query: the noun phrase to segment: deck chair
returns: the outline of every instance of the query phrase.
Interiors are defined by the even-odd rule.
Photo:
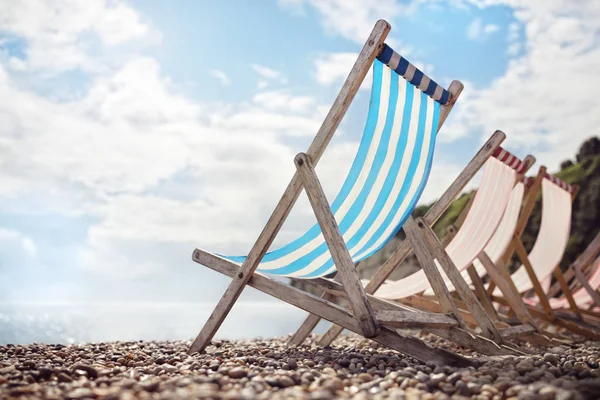
[[[390,27],[387,22],[378,20],[332,107],[307,152],[298,154],[294,160],[297,171],[249,254],[244,257],[230,257],[196,249],[191,257],[194,261],[233,278],[232,282],[190,348],[189,353],[202,351],[209,343],[246,285],[250,286],[384,345],[420,360],[453,365],[473,365],[469,359],[442,349],[435,349],[419,339],[399,333],[397,327],[432,326],[466,344],[480,340],[469,332],[458,314],[448,315],[420,312],[368,296],[360,282],[354,263],[378,250],[400,227],[410,225],[415,241],[423,242],[416,222],[409,217],[424,188],[430,170],[436,135],[462,90],[462,83],[454,81],[446,91],[384,43]],[[371,66],[374,70],[369,113],[356,157],[342,188],[332,204],[328,203],[314,169]],[[267,251],[303,188],[319,222],[298,239],[276,250]],[[261,274],[257,270],[274,275],[318,279],[337,269],[341,283],[331,282],[330,289],[347,295],[350,305],[349,309]],[[490,353],[505,354],[509,351],[497,345],[496,351],[486,342],[478,346]],[[437,268],[432,268],[429,278],[443,282]],[[498,133],[496,140],[503,140],[503,133]]]
[[[415,241],[411,241],[410,225],[404,227],[408,240],[404,241],[392,256],[366,285],[367,292],[371,293],[378,289],[395,267],[399,265],[413,247],[421,265],[426,264],[426,259],[432,257],[422,254],[428,252],[435,254],[436,268],[440,269],[440,274],[446,274],[445,288],[458,292],[470,313],[475,319],[485,335],[491,339],[499,341],[491,332],[501,335],[495,328],[487,315],[459,273],[461,269],[480,253],[493,233],[511,196],[511,190],[518,174],[527,170],[535,160],[529,156],[524,163],[498,145],[488,145],[474,158],[479,166],[472,161],[468,166],[420,222],[420,227],[428,238],[430,245],[425,251]],[[485,170],[482,181],[482,188],[476,195],[476,206],[472,208],[468,223],[444,250],[430,227],[442,214],[484,163],[480,156],[486,152]],[[440,301],[438,312],[446,312],[447,306],[443,304],[447,295],[440,295],[440,288],[431,283],[425,268],[382,289],[384,296],[380,295],[380,290],[375,293],[376,297],[385,298],[389,287],[392,294],[388,299],[397,299],[396,293],[400,292],[400,297],[412,296],[430,288]],[[310,314],[290,340],[291,344],[301,344],[321,319],[317,316]],[[330,344],[344,329],[340,326],[333,326],[317,343],[322,346]],[[489,207],[495,203],[499,207]],[[468,240],[475,236],[478,240]],[[419,308],[423,304],[414,304]]]
[[[595,318],[599,316],[598,312],[593,312],[594,308],[599,307],[598,302],[600,295],[598,291],[600,288],[600,257],[594,261],[591,273],[586,279],[584,276],[584,281],[587,285],[582,285],[576,289],[571,289],[571,296],[575,302],[580,313],[588,313]],[[549,298],[549,302],[553,310],[568,309],[570,305],[566,296],[563,296],[558,298]],[[528,304],[536,305],[535,301]]]
[[[556,177],[547,173],[546,168],[542,166],[532,183],[525,202],[515,234],[501,264],[496,266],[502,270],[504,278],[508,276],[506,266],[515,251],[522,265],[509,277],[518,293],[522,296],[532,289],[538,298],[541,308],[526,305],[530,314],[548,323],[554,324],[576,333],[595,339],[600,337],[600,332],[584,323],[572,298],[565,279],[559,265],[564,253],[570,234],[570,227],[572,202],[578,191],[578,186],[570,185]],[[571,309],[579,321],[573,321],[557,316],[550,305],[546,293],[550,286],[552,275],[555,276],[569,301]],[[542,193],[542,220],[536,241],[529,255],[521,240],[521,236],[533,209],[536,199]],[[494,301],[506,306],[515,307],[502,294],[494,280],[488,289]]]
[[[600,255],[600,231],[598,233],[585,249],[569,267],[564,272],[565,280],[575,283],[574,279],[580,283],[581,285],[583,281],[586,281],[585,274],[588,269],[594,265],[594,259]],[[557,297],[561,292],[561,288],[558,282],[555,282],[550,288],[547,293],[549,297]],[[579,272],[579,277],[575,275]]]
[[[536,159],[529,155],[523,162],[499,146],[495,151],[491,159],[487,161],[480,188],[477,193],[465,219],[465,223],[457,233],[455,233],[444,249],[462,276],[463,282],[469,284],[469,275],[465,270],[476,257],[483,257],[484,249],[494,233],[498,228],[506,208],[519,209],[522,196],[522,184],[518,184],[511,190],[518,175],[526,172]],[[422,269],[409,276],[394,282],[386,282],[374,293],[378,297],[400,301],[406,304],[429,311],[441,312],[441,306],[435,297],[435,293],[428,281]],[[466,322],[475,325],[479,325],[478,317],[470,313],[468,304],[463,301],[454,300],[466,311],[461,310],[462,315]],[[332,327],[319,342],[320,345],[328,345],[341,331],[340,327]],[[460,284],[457,291],[452,279],[446,278],[446,286],[450,292],[456,291],[461,298],[465,297],[464,290],[468,290],[464,284]],[[501,332],[504,339],[509,337]],[[489,310],[484,303],[484,309]],[[495,242],[492,246],[498,246]]]
[[[596,307],[600,307],[600,295],[598,291],[600,287],[600,231],[593,240],[574,262],[570,265],[564,273],[564,281],[571,284],[567,285],[570,296],[573,300],[580,314],[585,317],[584,314],[597,319],[600,315],[592,310]],[[569,296],[563,293],[561,297],[553,297],[550,293],[557,293],[556,286],[561,287],[558,282],[546,292],[551,308],[556,311],[569,310],[571,306],[569,302]],[[539,298],[535,296],[523,299],[527,304],[534,305],[539,304]],[[585,269],[589,269],[588,276],[585,276]]]
[[[492,315],[499,325],[510,321],[509,317],[498,314],[486,290],[482,280],[486,275],[490,276],[491,282],[498,286],[510,306],[510,310],[514,313],[522,325],[513,326],[510,330],[505,328],[504,332],[512,332],[515,339],[519,341],[524,341],[542,345],[555,345],[557,340],[565,340],[553,333],[544,331],[522,302],[518,291],[510,278],[503,259],[512,241],[518,222],[523,200],[528,190],[527,183],[531,183],[531,179],[522,177],[513,189],[510,200],[499,226],[483,252],[463,274],[465,279],[476,293],[479,299],[490,315]],[[463,222],[465,215],[469,210],[470,203],[465,208],[461,213],[454,224],[448,227],[448,236],[452,235]]]

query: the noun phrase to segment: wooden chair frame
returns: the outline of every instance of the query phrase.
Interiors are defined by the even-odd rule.
[[[541,192],[542,181],[546,175],[546,166],[541,166],[533,184],[527,194],[519,220],[512,240],[501,262],[496,267],[504,277],[504,284],[509,284],[506,278],[510,279],[510,284],[514,287],[507,268],[508,263],[515,253],[525,269],[532,283],[533,290],[539,299],[541,308],[527,305],[522,301],[509,300],[503,291],[503,296],[494,296],[493,291],[499,282],[491,276],[493,283],[489,286],[487,291],[492,300],[509,307],[514,311],[526,308],[531,316],[538,318],[546,323],[554,324],[573,332],[595,340],[600,340],[600,331],[585,323],[570,291],[559,265],[554,268],[553,273],[557,281],[569,303],[570,309],[576,320],[559,317],[551,307],[547,295],[543,290],[542,286],[528,258],[527,252],[522,242],[521,237],[533,210],[536,201]],[[573,201],[579,189],[575,186],[571,194],[571,201]],[[517,314],[518,319],[522,317]]]
[[[417,224],[422,232],[415,232],[412,222],[404,227],[407,238],[376,273],[365,287],[367,293],[372,294],[381,286],[397,266],[414,250],[418,260],[425,272],[435,292],[435,299],[422,296],[410,296],[399,302],[429,312],[441,312],[457,315],[468,324],[481,327],[484,335],[498,343],[511,339],[518,334],[522,335],[535,329],[531,327],[513,327],[499,331],[494,323],[495,311],[488,296],[477,299],[445,252],[444,248],[445,244],[440,243],[431,228],[463,190],[466,185],[481,168],[503,141],[505,136],[497,131],[488,141],[440,198]],[[457,289],[462,300],[452,299],[444,284],[431,279],[432,269],[426,269],[426,261],[436,258]],[[320,318],[314,315],[309,315],[302,325],[292,337],[290,343],[296,345],[301,344],[316,326]],[[317,341],[320,346],[330,345],[343,330],[343,327],[334,325]],[[536,160],[532,155],[524,159],[527,171]],[[419,242],[424,237],[428,247],[424,250]],[[333,300],[335,296],[326,294],[328,299]],[[463,219],[466,215],[465,211],[459,218]],[[451,239],[452,232],[445,239]]]
[[[380,20],[376,24],[317,134],[306,153],[300,153],[295,157],[296,172],[272,214],[241,267],[224,259],[199,249],[194,250],[192,257],[194,261],[234,278],[189,349],[189,353],[200,352],[206,348],[246,285],[250,286],[398,351],[425,362],[432,361],[441,364],[464,366],[473,365],[471,360],[448,351],[430,346],[417,338],[404,335],[398,331],[398,327],[429,327],[443,336],[487,354],[517,354],[517,351],[472,334],[466,327],[444,285],[439,271],[434,266],[429,278],[442,283],[439,288],[446,299],[445,308],[452,316],[420,312],[408,307],[380,300],[369,295],[362,285],[314,169],[322,155],[376,57],[383,48],[385,39],[391,28],[386,21]],[[318,279],[307,282],[337,295],[344,295],[350,303],[350,310],[340,306],[325,298],[321,298],[257,273],[256,269],[288,215],[303,188],[306,192],[338,272],[340,283],[323,279]],[[430,269],[433,263],[430,251],[440,244],[435,237],[423,240],[421,235],[428,235],[429,226],[420,219],[416,221],[410,219],[405,225],[412,242],[420,248],[425,270]],[[454,80],[449,87],[450,100],[440,108],[438,131],[444,122],[461,92],[464,85]],[[497,143],[504,139],[504,134],[497,132],[482,151],[488,158]]]
[[[586,270],[591,269],[594,262],[600,254],[600,231],[586,248],[570,266],[563,273],[565,281],[570,282],[569,291],[572,293],[579,285],[585,289],[593,300],[593,306],[600,307],[600,289],[594,290],[589,284],[586,275]],[[549,297],[556,297],[563,291],[558,281],[550,287],[547,293]],[[578,307],[580,313],[597,316],[598,313]]]
[[[423,219],[418,219],[416,223],[410,219],[404,227],[407,238],[377,272],[364,289],[369,295],[376,291],[379,287],[412,250],[417,247],[416,255],[436,293],[436,297],[440,300],[435,311],[457,315],[462,319],[465,315],[472,320],[473,324],[483,328],[484,335],[500,344],[511,337],[518,330],[513,328],[508,331],[498,331],[486,310],[479,302],[468,287],[445,252],[443,246],[437,239],[431,227],[450,205],[468,183],[500,145],[506,136],[497,130],[442,196],[431,208]],[[437,269],[426,264],[436,258],[449,277],[459,290],[464,302],[460,304],[470,311],[464,313],[456,307],[458,300],[452,299],[440,276],[439,282],[435,276]],[[301,344],[317,325],[321,318],[317,315],[309,315],[290,340],[290,344],[295,345]],[[322,346],[329,345],[344,329],[340,326],[332,326],[323,337],[317,343]],[[322,298],[332,301],[339,295],[326,290]],[[419,302],[407,305],[427,310],[426,299],[425,303]],[[315,281],[322,287],[327,287],[327,280],[320,279]],[[526,161],[529,167],[534,161],[533,157],[529,157]],[[533,331],[533,328],[522,328],[521,331],[529,330]],[[445,337],[438,331],[433,333]],[[469,343],[458,343],[469,347]],[[513,347],[511,351],[519,351]],[[423,241],[427,246],[421,246]]]

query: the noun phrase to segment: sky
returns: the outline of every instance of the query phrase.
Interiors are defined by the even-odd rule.
[[[446,88],[454,78],[466,84],[464,92],[439,135],[432,174],[421,202],[430,202],[438,197],[496,128],[508,134],[504,146],[522,158],[529,152],[552,170],[575,153],[581,141],[597,133],[600,115],[594,107],[600,88],[600,3],[596,1],[544,0],[380,0],[249,0],[197,1],[22,0],[0,2],[0,302],[201,302],[214,305],[230,281],[190,260],[195,247],[226,254],[247,254],[294,172],[293,157],[308,147],[376,20],[385,18],[393,26],[387,42]],[[359,143],[369,98],[369,75],[316,170],[330,199],[339,188]],[[304,194],[274,243],[285,243],[316,222]],[[249,290],[240,301],[265,301],[265,297]]]

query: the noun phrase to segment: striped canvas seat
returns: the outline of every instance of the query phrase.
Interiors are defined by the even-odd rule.
[[[511,197],[502,219],[495,233],[485,249],[485,252],[495,265],[497,264],[507,249],[513,237],[517,224],[523,200],[525,186],[523,182],[518,182],[512,190]],[[483,277],[487,274],[487,271],[481,262],[477,259],[474,259],[473,264],[478,276]],[[472,284],[470,277],[466,271],[462,274],[468,284]]]
[[[463,225],[452,240],[446,247],[446,251],[459,271],[463,272],[486,247],[494,234],[497,230],[512,196],[517,174],[523,171],[525,164],[511,154],[499,147],[497,152],[486,163],[480,187],[477,192]],[[392,299],[399,299],[423,292],[429,295],[434,295],[424,271],[420,270],[405,278],[384,284],[376,293],[377,296]],[[450,279],[445,279],[446,285],[451,292],[455,289]],[[440,272],[445,276],[443,269],[438,265]]]
[[[567,245],[570,233],[572,201],[572,194],[573,188],[569,185],[548,174],[542,179],[542,214],[540,226],[536,241],[528,257],[536,275],[540,281],[544,292],[547,292],[550,286],[553,270],[560,263]],[[534,288],[525,268],[521,266],[510,276],[520,294]],[[493,295],[501,296],[501,291],[497,287]]]
[[[331,208],[354,263],[362,260],[379,250],[400,228],[413,210],[423,191],[430,171],[434,151],[440,106],[448,101],[449,93],[401,57],[387,46],[373,64],[373,79],[370,103],[366,124],[357,153],[341,189],[331,204]],[[300,237],[281,247],[265,254],[257,270],[269,274],[302,278],[313,278],[333,273],[335,267],[318,223]],[[219,256],[240,265],[244,262],[245,256]]]

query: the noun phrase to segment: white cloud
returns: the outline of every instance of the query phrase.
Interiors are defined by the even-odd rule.
[[[89,51],[94,45],[93,38],[97,38],[105,45],[113,46],[135,39],[140,39],[150,34],[150,28],[142,21],[138,12],[121,1],[93,0],[82,2],[74,0],[24,0],[0,2],[0,31],[9,32],[27,41],[26,60],[13,60],[10,65],[21,70],[25,69],[38,70],[53,73],[79,68],[94,70],[102,68],[98,61]]]
[[[341,53],[329,53],[321,55],[318,59],[314,60],[315,76],[318,83],[328,86],[342,82],[346,79],[357,58],[358,53],[346,52]],[[371,75],[368,73],[361,85],[361,89],[368,89],[371,84]]]
[[[290,111],[296,113],[305,113],[313,108],[317,101],[313,97],[307,96],[293,96],[289,93],[285,91],[269,91],[267,92],[258,92],[253,98],[253,102],[264,107],[265,109],[272,110]]]
[[[213,69],[208,72],[217,79],[224,86],[228,86],[232,83],[231,82],[230,78],[228,77],[226,73],[220,70]]]
[[[358,53],[346,52],[344,53],[331,53],[323,55],[321,58],[315,60],[314,63],[316,80],[321,84],[330,85],[335,82],[346,79],[353,65],[357,58]]]
[[[466,33],[467,37],[471,40],[483,41],[491,34],[498,31],[499,27],[493,24],[483,24],[481,18],[476,18],[467,26]]]
[[[466,136],[471,132],[481,132],[484,136],[500,128],[508,134],[506,145],[510,148],[518,148],[525,152],[532,152],[537,158],[539,164],[546,164],[552,169],[556,168],[562,160],[572,157],[583,140],[595,134],[597,127],[600,123],[600,116],[590,104],[600,91],[600,82],[596,76],[596,71],[600,70],[600,44],[597,39],[600,34],[600,26],[596,23],[600,17],[600,3],[590,2],[575,4],[566,0],[521,2],[509,0],[482,2],[472,1],[479,5],[505,4],[515,8],[515,16],[524,27],[524,48],[521,52],[516,44],[509,52],[519,55],[510,61],[504,74],[493,80],[488,87],[467,87],[455,110],[451,126],[444,128],[444,136],[449,130]],[[518,38],[518,25],[509,28],[509,39],[515,42]]]
[[[496,32],[500,29],[499,28],[497,25],[492,24],[488,24],[484,26],[483,32],[487,35]]]
[[[21,86],[12,73],[0,64],[0,180],[0,204],[5,212],[16,210],[32,213],[46,212],[92,216],[96,222],[89,227],[86,246],[81,251],[81,266],[102,274],[128,278],[157,273],[165,268],[165,263],[158,262],[145,253],[158,254],[167,243],[185,244],[190,251],[196,245],[236,253],[246,251],[259,232],[294,171],[293,160],[294,154],[304,148],[321,124],[325,107],[312,97],[294,95],[287,90],[258,92],[251,101],[236,103],[200,103],[182,94],[164,73],[155,59],[133,54],[115,69],[92,71],[90,84],[80,95],[68,101],[57,102]],[[258,66],[257,70],[271,80],[282,82],[286,79],[280,72]],[[298,230],[297,221],[291,221],[281,240]],[[292,148],[285,136],[297,136]],[[36,248],[24,241],[30,250]]]
[[[403,12],[408,13],[411,9],[411,5],[403,5],[399,2],[394,0],[381,0],[377,1],[365,0],[279,0],[279,4],[283,7],[291,10],[298,14],[302,14],[304,6],[310,6],[316,9],[321,17],[321,23],[326,32],[339,35],[354,42],[362,44],[368,36],[377,20],[383,18],[391,21]]]
[[[0,244],[4,247],[11,247],[15,243],[31,257],[35,257],[37,254],[37,246],[33,240],[29,237],[18,231],[1,227],[0,228]]]
[[[286,76],[280,71],[258,64],[251,64],[251,68],[261,77],[257,84],[257,89],[263,89],[267,87],[270,82],[276,82],[282,84],[286,84],[288,81]]]

